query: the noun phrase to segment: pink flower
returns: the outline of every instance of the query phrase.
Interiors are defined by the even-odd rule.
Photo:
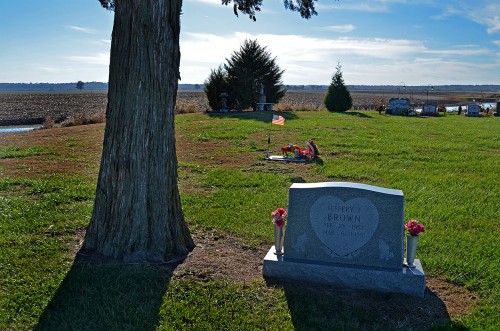
[[[287,217],[287,213],[285,209],[283,208],[278,208],[273,212],[271,214],[273,218],[273,223],[280,228],[284,226],[285,222],[284,218]]]
[[[279,214],[280,216],[285,217],[287,216],[287,211],[283,208],[277,208],[273,213],[272,211],[272,216],[274,217]]]
[[[416,220],[409,220],[405,225],[405,227],[412,236],[418,236],[421,232],[425,232],[425,228],[423,224],[418,223],[418,221]]]

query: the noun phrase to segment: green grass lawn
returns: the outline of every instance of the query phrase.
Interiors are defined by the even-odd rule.
[[[223,279],[207,281],[191,277],[174,279],[168,266],[161,267],[106,264],[98,265],[75,261],[75,247],[91,215],[97,171],[96,165],[88,166],[94,174],[83,176],[64,171],[36,176],[13,171],[9,167],[27,169],[31,163],[78,162],[83,156],[76,149],[86,150],[86,140],[71,136],[62,141],[66,149],[38,141],[31,146],[0,146],[0,211],[0,330],[98,330],[278,330],[333,330],[438,329],[500,330],[500,225],[500,119],[494,117],[472,118],[450,115],[434,118],[420,118],[387,116],[372,112],[338,114],[319,112],[287,112],[282,114],[287,120],[285,126],[270,125],[270,113],[196,114],[178,115],[176,128],[179,160],[179,182],[184,212],[190,227],[205,230],[213,229],[237,237],[244,245],[255,246],[273,242],[270,214],[277,207],[286,207],[289,186],[294,182],[351,181],[402,190],[405,196],[405,219],[417,219],[426,226],[426,232],[420,236],[417,254],[428,277],[439,277],[467,290],[478,298],[470,312],[443,321],[419,322],[419,316],[403,316],[397,321],[384,308],[398,310],[383,296],[377,299],[382,308],[370,309],[364,305],[362,294],[354,301],[347,301],[329,291],[311,291],[298,288],[269,287],[261,280],[246,284]],[[264,159],[269,135],[272,154],[280,154],[280,147],[292,142],[302,147],[307,139],[315,139],[322,155],[318,162],[303,164],[268,162]],[[78,144],[67,144],[73,138]]]

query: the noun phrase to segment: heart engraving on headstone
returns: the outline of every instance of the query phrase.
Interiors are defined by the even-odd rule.
[[[379,219],[378,211],[371,201],[364,198],[355,198],[344,202],[340,198],[333,196],[324,196],[317,199],[312,206],[310,210],[310,223],[316,234],[323,244],[327,246],[333,255],[342,256],[346,256],[356,251],[365,245],[372,237],[378,225]]]

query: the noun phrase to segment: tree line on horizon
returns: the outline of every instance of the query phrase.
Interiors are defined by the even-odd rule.
[[[65,91],[75,91],[76,81],[75,82],[63,83],[0,83],[0,92],[27,92],[46,91],[50,92]],[[433,85],[433,91],[452,92],[494,92],[499,93],[500,89],[500,85],[484,84],[486,85]],[[351,91],[390,91],[398,88],[398,85],[345,85]],[[286,84],[282,86],[284,90],[293,91],[327,91],[329,85],[303,84],[305,85],[291,85]],[[94,82],[84,82],[85,86],[84,90],[91,91],[106,91],[108,88],[108,82]],[[179,90],[196,90],[203,91],[204,86],[203,82],[198,84],[179,84]],[[407,89],[416,90],[423,90],[427,89],[428,85],[416,85],[414,86],[406,86]]]

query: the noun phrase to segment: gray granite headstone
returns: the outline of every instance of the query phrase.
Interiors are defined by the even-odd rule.
[[[421,115],[437,115],[439,114],[437,109],[437,105],[433,104],[424,104],[422,110]]]
[[[404,197],[402,191],[363,184],[343,182],[328,182],[324,183],[294,183],[289,190],[288,214],[284,242],[284,255],[276,256],[272,246],[264,259],[263,274],[267,278],[329,284],[348,287],[403,293],[420,296],[424,296],[425,286],[425,275],[419,260],[415,260],[416,268],[409,268],[404,265]]]
[[[284,245],[287,249],[285,259],[301,261],[312,261],[320,263],[332,263],[381,268],[400,269],[403,261],[404,207],[404,199],[402,191],[382,188],[363,184],[335,182],[314,184],[294,183],[289,190],[288,224],[286,230]]]
[[[481,116],[480,111],[481,107],[477,104],[471,104],[467,106],[467,108],[465,116],[476,117],[477,117]]]

